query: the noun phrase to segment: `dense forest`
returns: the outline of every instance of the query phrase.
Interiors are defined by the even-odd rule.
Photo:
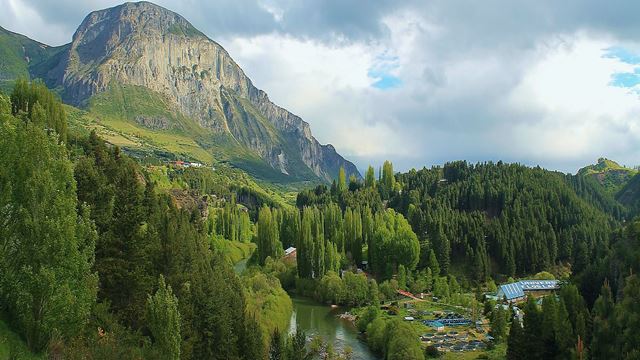
[[[398,291],[427,292],[449,304],[482,311],[491,321],[491,333],[496,342],[505,344],[508,359],[631,359],[639,357],[640,311],[636,302],[640,297],[640,223],[633,220],[635,202],[620,203],[592,178],[564,174],[516,164],[451,162],[442,166],[396,174],[391,163],[386,161],[377,173],[370,166],[363,180],[347,179],[343,169],[331,185],[321,184],[298,193],[294,205],[225,175],[222,170],[144,166],[94,133],[69,129],[63,104],[42,83],[19,81],[10,96],[0,95],[0,154],[4,170],[0,172],[0,319],[25,342],[30,352],[71,359],[312,359],[349,359],[349,353],[336,353],[323,339],[310,339],[303,332],[287,333],[292,305],[287,291],[329,304],[340,304],[360,309],[355,323],[373,350],[387,359],[421,359],[432,354],[422,348],[414,329],[406,323],[381,316],[380,301],[395,301]],[[563,279],[561,291],[538,304],[531,299],[522,305],[523,322],[510,310],[484,299],[482,293],[495,291],[495,283],[548,271]],[[233,264],[248,258],[248,269],[238,275]],[[288,247],[296,247],[296,257],[282,256]]]
[[[7,171],[0,172],[2,223],[0,227],[0,309],[2,316],[34,352],[47,351],[51,357],[74,358],[258,359],[266,355],[269,333],[287,325],[291,304],[277,280],[264,275],[259,280],[254,273],[240,279],[217,245],[216,238],[222,236],[239,241],[248,241],[249,215],[224,206],[213,213],[184,207],[166,192],[159,191],[143,168],[116,147],[110,147],[92,132],[89,136],[67,133],[62,104],[40,83],[19,82],[10,98],[0,95],[0,156]],[[284,301],[284,321],[265,311],[256,301]],[[260,289],[252,285],[260,280]]]

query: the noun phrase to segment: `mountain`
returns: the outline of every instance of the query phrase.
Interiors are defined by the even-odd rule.
[[[614,161],[604,158],[599,158],[596,164],[590,165],[582,168],[578,171],[578,175],[591,177],[597,180],[605,189],[609,193],[614,194],[624,186],[633,176],[637,174],[637,171],[620,165]]]
[[[257,88],[224,48],[199,31],[180,15],[148,2],[136,2],[90,13],[76,31],[70,44],[57,48],[41,47],[46,54],[38,57],[38,63],[27,67],[32,78],[42,78],[49,87],[59,92],[64,102],[84,109],[95,124],[137,143],[136,137],[170,152],[172,143],[188,143],[191,150],[177,153],[200,160],[192,154],[206,152],[212,155],[212,161],[228,161],[258,177],[283,181],[330,181],[336,177],[340,167],[344,167],[347,175],[361,176],[355,166],[338,154],[333,145],[321,145],[312,135],[309,124],[297,116],[271,102],[265,92]],[[27,57],[14,46],[11,51],[14,57]],[[17,70],[2,75],[8,78],[15,77]],[[159,104],[161,108],[155,108],[149,104]],[[19,64],[24,74],[24,62]]]
[[[28,38],[22,35],[12,32],[0,27],[0,89],[5,90],[9,90],[12,86],[14,79],[22,77],[28,77],[31,70],[40,65],[43,61],[52,57],[57,53],[61,51],[62,47],[51,47]]]

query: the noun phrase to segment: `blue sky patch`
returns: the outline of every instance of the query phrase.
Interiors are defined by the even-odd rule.
[[[630,88],[637,86],[640,82],[640,67],[632,73],[615,73],[611,76],[611,80],[610,85],[617,87]]]
[[[640,66],[634,68],[633,72],[620,72],[612,74],[609,85],[622,88],[636,88],[640,83]],[[640,55],[621,46],[616,46],[605,49],[603,57],[606,58],[616,59],[624,63],[632,65],[640,65]]]
[[[384,90],[400,87],[402,84],[402,80],[393,73],[399,68],[399,60],[397,56],[391,56],[385,53],[386,54],[379,55],[376,59],[376,63],[369,69],[367,74],[369,78],[375,80],[372,84],[373,87]]]
[[[380,89],[385,89],[396,88],[402,85],[402,81],[397,77],[387,74],[380,76],[378,81],[373,83],[373,86]]]
[[[620,46],[615,46],[604,49],[605,54],[602,57],[607,58],[617,59],[625,63],[635,65],[640,65],[640,55]]]

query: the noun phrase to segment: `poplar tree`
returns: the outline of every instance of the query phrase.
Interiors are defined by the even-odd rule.
[[[370,165],[367,170],[365,177],[365,187],[374,188],[376,187],[376,183],[375,174],[374,168]]]
[[[149,295],[147,300],[146,317],[146,322],[153,336],[154,347],[157,352],[156,354],[159,358],[167,360],[180,360],[180,354],[181,339],[180,324],[181,320],[178,308],[178,300],[173,293],[171,286],[166,285],[164,277],[161,275],[159,279],[158,289],[153,296]]]
[[[337,187],[338,192],[341,193],[345,192],[347,189],[347,181],[346,174],[344,169],[345,168],[341,166],[339,170],[339,173]]]

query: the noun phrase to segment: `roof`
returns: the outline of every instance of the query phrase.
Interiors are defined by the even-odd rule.
[[[520,285],[519,283],[512,283],[508,284],[500,285],[500,288],[498,293],[503,295],[507,300],[510,300],[520,298],[525,296],[523,289]]]
[[[553,290],[559,287],[557,280],[523,280],[519,282],[524,291],[546,290]]]
[[[296,251],[296,248],[294,247],[290,247],[285,250],[285,256],[289,255]]]
[[[444,324],[442,322],[438,321],[428,321],[427,324],[429,326],[436,328],[444,327]]]
[[[559,282],[556,280],[523,280],[518,282],[507,284],[500,285],[498,295],[504,295],[508,301],[509,300],[520,298],[525,296],[524,291],[554,290],[559,288]]]

